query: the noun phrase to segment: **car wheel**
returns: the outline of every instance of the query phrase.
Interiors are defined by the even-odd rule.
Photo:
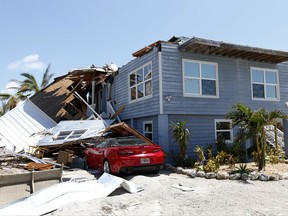
[[[111,168],[108,160],[105,160],[103,164],[103,170],[105,173],[109,173],[110,175],[111,171]]]

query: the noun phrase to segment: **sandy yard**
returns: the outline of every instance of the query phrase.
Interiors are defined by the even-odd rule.
[[[109,196],[84,203],[76,203],[65,206],[49,214],[50,216],[79,215],[144,215],[154,216],[163,215],[234,215],[288,215],[288,210],[287,206],[288,200],[288,180],[273,181],[263,182],[258,180],[254,181],[249,180],[246,182],[239,180],[226,180],[206,179],[198,177],[194,178],[185,175],[163,171],[158,175],[139,175],[122,177],[140,186],[144,186],[145,190],[135,194],[129,194],[123,189],[118,189]],[[191,191],[185,191],[172,187],[176,185],[186,187],[192,189]],[[280,167],[283,171],[288,172],[287,164]],[[271,169],[275,169],[275,165],[269,168],[269,164],[266,169],[269,173]]]

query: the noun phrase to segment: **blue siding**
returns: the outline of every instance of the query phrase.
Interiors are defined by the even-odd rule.
[[[125,110],[120,114],[120,118],[133,126],[142,133],[144,121],[153,121],[153,141],[162,145],[170,156],[178,154],[178,146],[173,139],[170,126],[171,122],[187,120],[187,127],[191,132],[191,137],[187,152],[189,156],[196,156],[194,150],[197,144],[205,148],[209,144],[215,144],[215,130],[214,119],[225,119],[225,114],[232,110],[232,106],[236,103],[242,103],[254,109],[263,107],[269,110],[278,109],[288,113],[288,108],[284,105],[288,100],[288,63],[274,64],[264,63],[232,58],[224,57],[210,56],[198,54],[179,52],[177,44],[163,43],[161,48],[162,56],[162,60],[163,115],[160,113],[159,82],[159,70],[158,49],[154,48],[151,52],[133,60],[121,68],[112,85],[112,103],[115,109],[118,109],[121,105],[125,104]],[[219,98],[207,98],[183,97],[182,63],[182,59],[186,59],[213,62],[217,63],[218,67]],[[250,67],[256,67],[274,69],[278,69],[280,92],[280,101],[262,101],[252,100],[251,92]],[[128,80],[129,73],[149,62],[152,62],[152,79],[153,97],[139,101],[129,102],[129,89]],[[165,97],[170,95],[173,97],[169,102]],[[234,138],[236,131],[234,130]]]
[[[157,48],[151,52],[140,58],[137,58],[133,60],[119,70],[119,74],[115,76],[114,82],[112,85],[112,102],[116,111],[121,105],[125,104],[125,110],[120,114],[120,118],[124,120],[134,118],[144,117],[146,116],[157,115],[159,112],[159,76],[158,69],[159,65],[158,60],[158,55]],[[134,71],[148,62],[152,62],[152,93],[153,97],[151,98],[144,99],[137,101],[129,102],[129,83],[128,85],[129,77],[129,73]]]
[[[204,55],[187,53],[180,53],[178,50],[177,45],[169,44],[164,44],[162,47],[163,87],[163,96],[171,95],[172,97],[171,101],[164,100],[164,113],[171,114],[202,114],[210,115],[217,114],[222,115],[231,110],[232,105],[239,102],[247,105],[254,109],[264,107],[269,110],[275,109],[279,109],[287,112],[288,110],[285,106],[285,102],[288,101],[287,89],[286,84],[288,80],[288,72],[286,64],[280,64],[278,65],[238,59]],[[186,59],[203,61],[214,62],[218,64],[219,94],[219,98],[208,98],[186,97],[183,96],[182,66],[182,59]],[[252,100],[251,95],[250,67],[259,67],[279,70],[280,90],[280,101],[262,101]]]
[[[152,121],[153,123],[153,139],[152,141],[156,143],[158,143],[158,125],[157,116],[149,116],[149,117],[134,119],[135,122],[136,120],[136,128],[140,133],[144,134],[144,132],[143,123],[148,121]]]

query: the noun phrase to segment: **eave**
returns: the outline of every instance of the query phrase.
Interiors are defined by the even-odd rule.
[[[234,58],[239,59],[237,58],[256,61],[262,62],[275,63],[279,63],[283,62],[288,61],[288,52],[281,51],[268,49],[259,48],[247,46],[232,44],[219,41],[216,41],[199,38],[194,37],[187,41],[178,47],[181,52],[186,52],[214,56],[218,56]]]

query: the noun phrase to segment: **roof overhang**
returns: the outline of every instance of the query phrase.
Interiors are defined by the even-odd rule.
[[[281,51],[268,49],[259,48],[247,46],[232,44],[219,41],[216,41],[199,38],[194,37],[179,46],[179,50],[183,52],[195,53],[214,56],[218,56],[244,59],[262,62],[277,63],[288,61],[288,52]]]
[[[122,135],[121,134],[125,133],[123,132],[128,132],[131,136],[131,134],[138,138],[143,140],[144,141],[148,143],[153,141],[151,141],[151,140],[139,132],[135,129],[124,122],[120,122],[122,123],[113,124],[106,128],[103,134],[108,131],[112,131],[116,134]]]

